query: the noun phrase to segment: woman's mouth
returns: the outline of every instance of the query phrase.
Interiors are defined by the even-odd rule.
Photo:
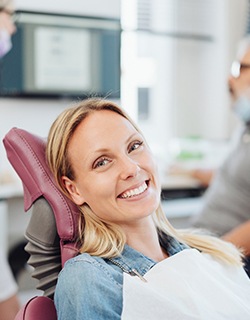
[[[131,198],[135,196],[137,196],[141,194],[146,190],[147,190],[148,186],[148,181],[144,181],[139,187],[132,189],[126,191],[119,195],[118,198],[127,199],[127,198]]]

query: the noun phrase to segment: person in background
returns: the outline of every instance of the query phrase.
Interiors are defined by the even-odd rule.
[[[231,242],[235,244],[237,247],[245,249],[244,250],[244,254],[248,257],[250,257],[250,220],[248,220],[248,221],[239,225],[238,227],[234,228],[223,236],[223,239]],[[247,270],[248,272],[249,274],[249,270]]]
[[[0,249],[0,320],[13,320],[15,317],[20,308],[20,302],[18,296],[17,297],[18,288],[17,284],[14,278],[11,270],[6,258],[6,254],[4,252],[2,246]]]
[[[17,295],[18,287],[12,273],[4,252],[2,247],[0,250],[0,320],[13,320],[17,313],[20,308],[20,303]],[[11,37],[15,30],[15,26],[12,21],[11,17],[14,11],[13,5],[12,1],[0,0],[0,60],[11,48]]]
[[[233,110],[242,122],[243,126],[237,141],[221,166],[214,172],[195,170],[190,174],[200,180],[203,184],[209,186],[204,195],[202,207],[199,213],[192,222],[192,226],[209,230],[218,235],[242,248],[248,256],[246,268],[250,276],[250,242],[246,232],[250,233],[250,134],[250,35],[241,41],[236,61],[232,65],[231,74],[228,81],[229,89],[232,100],[232,106]]]
[[[66,262],[59,275],[54,298],[58,319],[111,319],[166,319],[233,320],[237,319],[246,320],[250,318],[249,296],[250,292],[250,281],[242,267],[241,254],[233,245],[218,238],[185,230],[178,231],[172,227],[161,207],[161,186],[157,166],[152,153],[143,135],[135,124],[121,108],[111,101],[95,98],[91,98],[80,102],[63,111],[52,124],[47,141],[46,153],[49,166],[61,191],[65,194],[78,206],[80,214],[79,227],[79,254]]]
[[[11,17],[14,12],[13,2],[12,1],[0,0],[0,58],[1,58],[10,51],[12,46],[11,41],[11,37],[13,33],[14,33],[16,29]]]

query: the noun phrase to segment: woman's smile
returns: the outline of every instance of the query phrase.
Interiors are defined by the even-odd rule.
[[[143,183],[136,187],[131,188],[125,191],[118,196],[118,198],[126,199],[131,198],[133,198],[144,193],[147,190],[148,186],[147,182],[149,181],[144,181]]]

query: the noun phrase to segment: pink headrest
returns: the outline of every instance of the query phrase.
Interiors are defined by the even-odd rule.
[[[7,157],[22,181],[24,190],[24,210],[27,211],[32,205],[35,200],[42,196],[48,201],[54,211],[57,227],[59,237],[64,241],[73,241],[76,239],[79,211],[76,205],[65,196],[57,187],[51,172],[46,162],[45,153],[46,140],[19,128],[12,128],[6,135],[3,140],[4,145],[7,153]]]

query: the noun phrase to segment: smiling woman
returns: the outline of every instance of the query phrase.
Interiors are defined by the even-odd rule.
[[[217,238],[188,231],[177,231],[169,223],[160,205],[160,186],[157,167],[150,149],[142,133],[124,111],[111,101],[96,98],[83,101],[64,111],[54,122],[49,132],[47,148],[47,156],[50,167],[61,190],[78,206],[81,213],[79,233],[80,249],[79,255],[66,263],[59,277],[55,294],[55,301],[59,319],[157,319],[162,318],[199,319],[249,319],[250,309],[246,298],[250,292],[250,281],[242,269],[241,255],[235,247]],[[199,299],[192,294],[193,290],[197,292]],[[232,308],[220,308],[225,304]],[[189,305],[195,306],[190,310]]]

